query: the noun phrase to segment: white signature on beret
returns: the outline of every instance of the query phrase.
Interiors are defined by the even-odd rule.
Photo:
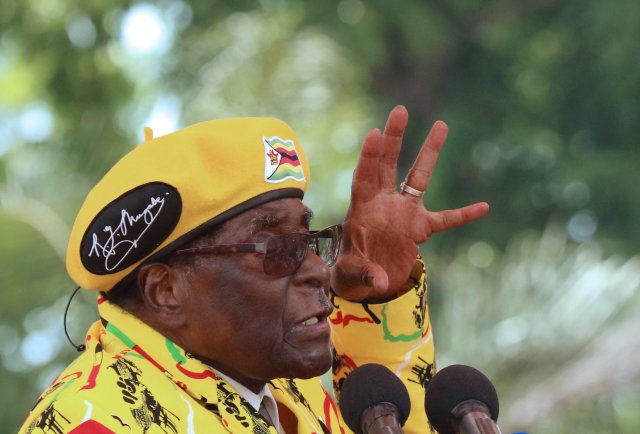
[[[93,241],[91,249],[88,256],[104,257],[105,261],[104,266],[105,270],[111,271],[117,268],[131,252],[134,249],[138,247],[138,242],[157,218],[161,211],[165,203],[165,199],[161,197],[151,197],[149,205],[145,208],[143,212],[132,216],[127,210],[122,209],[120,222],[114,230],[111,225],[105,226],[102,231],[109,234],[107,240],[101,244],[98,239],[98,234],[94,232],[92,235]],[[133,227],[142,228],[138,236],[134,239],[126,239],[129,232]],[[114,259],[118,261],[114,264],[112,263]]]

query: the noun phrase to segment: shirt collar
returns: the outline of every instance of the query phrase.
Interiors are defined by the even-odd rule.
[[[276,401],[269,387],[265,384],[259,393],[255,393],[240,383],[227,375],[211,367],[210,367],[215,373],[230,385],[257,411],[259,411],[260,406],[263,401],[276,429],[280,433],[284,432],[283,431],[279,421],[279,415]]]
[[[260,405],[264,396],[273,397],[270,390],[266,384],[263,387],[261,391],[257,394],[252,391],[237,381],[225,374],[213,368],[211,368],[215,373],[223,379],[229,384],[246,400],[247,400],[256,411],[259,410]]]

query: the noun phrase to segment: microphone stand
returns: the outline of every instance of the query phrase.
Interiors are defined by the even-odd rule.
[[[454,407],[451,414],[458,423],[456,432],[460,434],[502,434],[497,425],[489,416],[490,412],[488,407],[482,402],[475,400],[466,400]]]
[[[361,428],[363,433],[368,434],[402,434],[402,429],[399,423],[399,415],[397,407],[394,404],[383,402],[367,408],[363,412],[361,418]]]

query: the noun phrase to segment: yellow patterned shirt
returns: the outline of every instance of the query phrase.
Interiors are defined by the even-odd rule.
[[[100,320],[92,325],[86,337],[86,351],[67,367],[41,396],[25,421],[19,433],[72,433],[76,434],[91,433],[236,433],[277,434],[275,428],[264,419],[225,381],[204,364],[132,315],[101,298],[98,302]],[[412,274],[415,286],[411,291],[392,301],[380,304],[360,304],[333,297],[335,309],[330,318],[335,353],[333,371],[336,394],[349,372],[364,363],[380,363],[395,372],[408,387],[412,403],[411,413],[403,432],[425,433],[431,431],[423,407],[425,387],[434,373],[434,350],[426,301],[426,283],[422,261],[417,261]],[[278,405],[282,425],[288,434],[301,433],[349,433],[330,394],[322,386],[319,378],[309,380],[275,379],[268,384]]]

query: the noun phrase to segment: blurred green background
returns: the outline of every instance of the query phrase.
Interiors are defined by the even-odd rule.
[[[348,206],[350,179],[362,138],[370,127],[383,127],[388,112],[396,103],[408,106],[410,123],[401,159],[403,177],[433,120],[444,119],[451,131],[424,203],[432,210],[451,208],[486,199],[491,205],[491,214],[480,222],[434,237],[422,248],[430,271],[430,297],[439,368],[454,363],[470,364],[486,373],[497,386],[502,407],[499,421],[504,433],[522,429],[534,433],[640,433],[640,224],[640,157],[638,141],[640,134],[640,2],[633,0],[511,0],[301,1],[289,0],[230,1],[0,0],[0,376],[0,427],[15,433],[40,392],[75,355],[62,330],[63,309],[74,286],[65,273],[64,258],[70,224],[87,191],[120,156],[143,140],[143,125],[151,125],[157,136],[201,120],[228,116],[269,115],[286,119],[295,129],[311,157],[313,182],[306,201],[317,213],[317,226],[341,220]],[[94,317],[94,294],[80,294],[70,308],[70,334],[79,342]]]

